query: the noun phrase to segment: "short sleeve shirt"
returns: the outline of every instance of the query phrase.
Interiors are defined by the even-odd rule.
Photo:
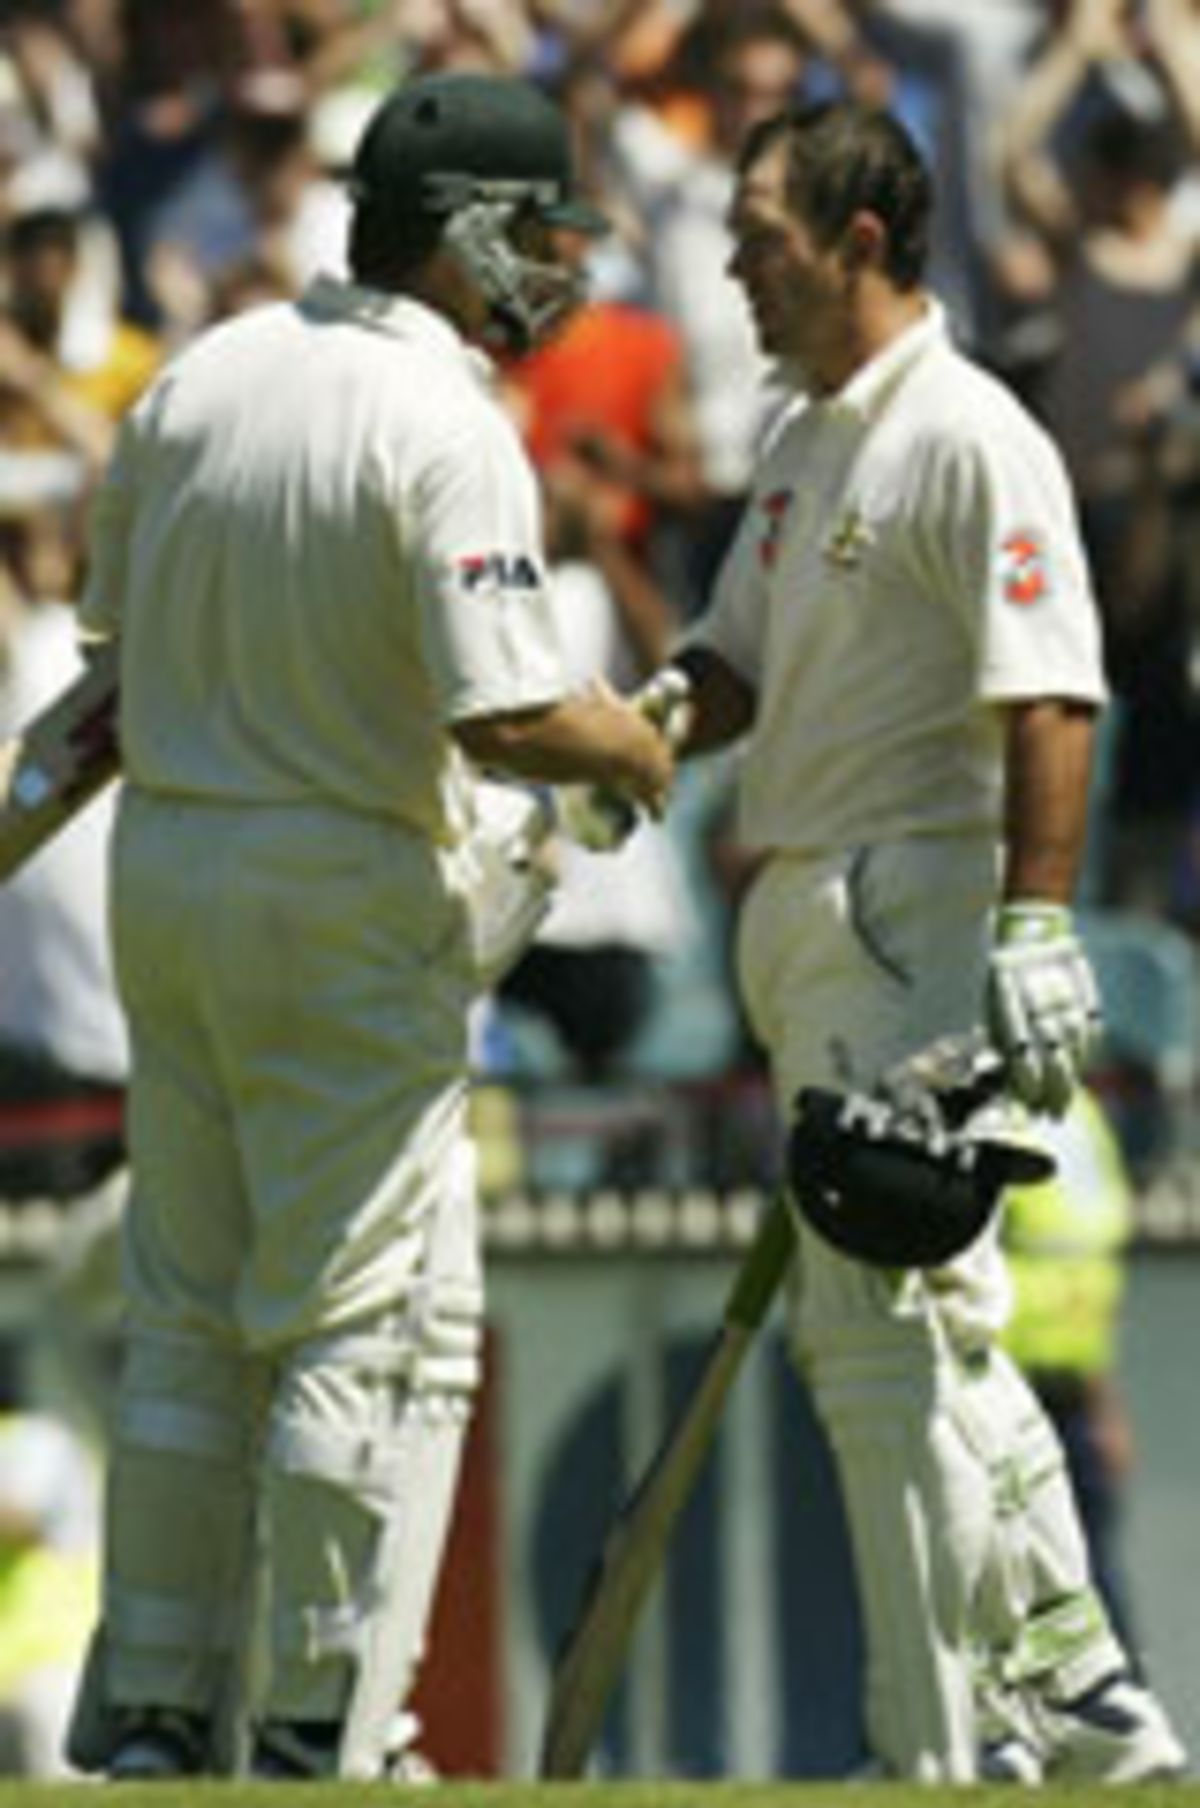
[[[1063,464],[1050,440],[1003,386],[952,348],[939,308],[934,306],[831,398],[797,402],[781,423],[766,455],[708,615],[690,638],[720,654],[757,692],[758,714],[741,773],[741,834],[757,847],[814,854],[912,834],[997,830],[1002,810],[1003,737],[1000,704],[1049,695],[1099,704],[1105,695],[1097,614]]]
[[[417,303],[321,277],[298,302],[258,308],[204,335],[164,371],[127,420],[95,513],[84,627],[121,636],[122,743],[127,774],[136,785],[169,795],[248,804],[322,801],[398,818],[443,843],[454,840],[464,818],[461,762],[445,729],[460,719],[551,703],[567,691],[543,563],[540,510],[535,480],[514,428],[491,391],[489,368],[444,319]]]

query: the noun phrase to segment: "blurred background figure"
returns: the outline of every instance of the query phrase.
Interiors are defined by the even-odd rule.
[[[1068,0],[1060,29],[1046,38],[1007,117],[1001,166],[1014,211],[1014,231],[996,255],[1011,311],[1007,366],[1058,441],[1074,481],[1105,626],[1109,673],[1120,703],[1109,728],[1114,738],[1106,902],[1167,911],[1192,785],[1179,782],[1200,760],[1200,729],[1195,660],[1195,547],[1186,548],[1175,470],[1165,451],[1188,386],[1187,345],[1196,316],[1200,221],[1186,201],[1200,149],[1200,11],[1189,0]]]
[[[662,576],[669,565],[668,536],[687,529],[702,492],[697,433],[680,334],[661,310],[602,294],[586,303],[556,336],[504,367],[506,397],[542,482],[555,614],[573,678],[582,685],[600,672],[619,690],[630,690],[662,661],[679,618]],[[501,987],[501,1005],[551,1030],[548,1066],[558,1077],[594,1083],[628,1077],[634,1049],[657,1004],[657,969],[682,947],[695,927],[671,835],[647,823],[615,854],[596,855],[566,842],[561,851],[562,881],[550,914],[533,945]],[[520,1060],[520,1037],[507,1056],[498,1042],[495,1058]]]
[[[500,986],[502,1005],[538,1019],[554,1035],[559,1076],[597,1083],[630,1077],[632,1052],[654,1009],[656,966],[682,949],[695,927],[673,843],[665,827],[645,822],[616,853],[595,854],[565,841],[561,850],[561,883],[549,915],[532,946]],[[571,674],[582,684],[601,672],[617,689],[628,691],[663,660],[674,623],[670,605],[640,556],[629,545],[608,489],[591,485],[573,457],[551,466],[547,484],[547,541],[552,573],[552,600]],[[501,1069],[506,1059],[502,1040],[495,1052]]]
[[[67,1775],[62,1739],[95,1606],[98,1511],[95,1469],[89,1453],[63,1418],[39,1405],[32,1384],[28,1333],[8,1331],[0,1334],[0,1775],[50,1779]]]
[[[1002,1341],[1027,1376],[1060,1435],[1091,1556],[1095,1579],[1125,1646],[1136,1655],[1138,1644],[1121,1549],[1122,1512],[1134,1461],[1133,1431],[1119,1381],[1119,1338],[1126,1279],[1125,1257],[1133,1226],[1133,1188],[1116,1135],[1095,1092],[1080,1087],[1065,1119],[1039,1119],[1038,1134],[1058,1163],[1057,1174],[1043,1183],[1010,1189],[1005,1200],[1002,1235],[1014,1288],[1014,1310]]]
[[[176,343],[207,322],[211,289],[233,270],[253,258],[275,271],[281,288],[294,294],[319,270],[344,274],[349,209],[344,196],[320,164],[307,92],[299,73],[285,68],[268,68],[246,74],[231,85],[206,146],[142,222],[139,239],[153,307],[167,337]]]
[[[3,222],[0,238],[0,448],[55,455],[76,465],[79,488],[92,480],[108,458],[118,421],[157,369],[162,351],[151,336],[120,314],[115,293],[110,234],[88,216],[86,191],[59,170],[38,166],[12,178],[2,196]]]
[[[936,168],[943,200],[936,287],[952,309],[956,331],[980,354],[988,352],[997,326],[994,258],[1005,233],[1009,206],[999,172],[998,141],[1005,119],[1024,80],[1028,62],[1046,35],[1054,31],[1058,0],[918,0],[864,0],[849,10],[863,14],[886,48],[899,77],[899,88],[919,91],[919,108],[908,108],[908,121]]]
[[[80,38],[70,15],[87,13],[87,5],[55,5],[52,0],[7,0],[0,18],[0,160],[31,164],[49,154],[77,171],[85,169],[101,144],[103,124],[91,53],[96,44]],[[93,13],[112,11],[102,2]]]
[[[727,18],[700,10],[649,95],[629,94],[611,117],[611,165],[616,188],[641,226],[635,250],[647,302],[672,322],[680,337],[695,421],[704,491],[703,506],[690,521],[683,561],[683,608],[689,616],[701,608],[744,501],[758,439],[778,400],[766,392],[766,371],[741,294],[726,274],[730,248],[727,215],[733,192],[733,160],[742,136],[754,121],[798,96],[805,65],[804,42],[785,13],[775,6],[760,6]]]
[[[702,490],[696,427],[679,333],[660,312],[619,299],[589,300],[556,337],[507,368],[510,401],[536,468],[567,508],[584,509],[599,533],[618,539],[628,554],[649,569],[658,568],[664,530],[697,504]]]
[[[116,999],[108,945],[105,870],[114,799],[104,793],[22,871],[0,887],[0,1198],[9,1203],[45,1198],[74,1200],[98,1186],[124,1161],[123,1098],[128,1055],[125,1027]],[[80,673],[74,606],[81,561],[80,522],[74,507],[6,503],[0,490],[0,737],[16,731]]]

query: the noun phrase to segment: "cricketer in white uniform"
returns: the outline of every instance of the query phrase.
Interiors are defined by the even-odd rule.
[[[630,799],[660,808],[671,773],[665,744],[638,712],[603,689],[571,692],[557,652],[533,475],[489,383],[482,342],[529,343],[565,313],[577,290],[565,234],[596,230],[596,217],[571,195],[564,122],[538,90],[508,78],[426,77],[401,86],[367,126],[354,169],[353,282],[318,279],[296,304],[268,305],[204,335],[169,367],[129,417],[97,508],[85,625],[120,640],[120,728],[125,776],[112,860],[116,963],[133,1042],[128,1122],[134,1180],[123,1251],[130,1334],[114,1433],[102,1618],[73,1730],[76,1762],[124,1778],[214,1770],[246,1640],[265,1657],[250,1764],[256,1776],[384,1775],[390,1727],[421,1653],[479,1361],[481,1300],[473,1153],[465,1127],[467,1009],[483,978],[473,953],[472,759],[502,773],[548,782],[611,777]],[[266,1549],[266,1625],[245,1632],[253,1540]]]
[[[871,1085],[898,1059],[988,1017],[1018,1093],[1032,1108],[1062,1110],[1094,1030],[1094,988],[1067,909],[1082,828],[1093,717],[1104,696],[1097,621],[1062,465],[1050,442],[1001,385],[957,353],[922,282],[929,182],[907,136],[888,116],[843,103],[785,116],[750,134],[731,215],[734,274],[744,286],[763,342],[801,393],[774,433],[710,610],[676,660],[693,685],[686,755],[747,735],[740,780],[741,837],[767,856],[739,923],[738,972],[751,1023],[770,1053],[779,1109],[786,1115],[801,1084]],[[990,1233],[943,1272],[884,1271],[844,1258],[801,1223],[793,1300],[796,1354],[836,1454],[854,1552],[867,1644],[866,1728],[874,1754],[890,1775],[967,1782],[984,1770],[1029,1781],[1049,1773],[1123,1780],[1177,1771],[1184,1757],[1154,1698],[1135,1686],[1093,1588],[1057,1441],[1035,1400],[993,1341],[1009,1305],[1007,1275]]]

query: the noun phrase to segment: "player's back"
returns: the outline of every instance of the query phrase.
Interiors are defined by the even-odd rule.
[[[139,407],[118,462],[108,507],[129,511],[113,532],[122,552],[118,617],[122,643],[122,734],[127,773],[145,789],[218,801],[282,803],[315,799],[401,816],[440,833],[446,751],[422,652],[421,587],[429,579],[408,532],[429,470],[507,428],[474,376],[468,351],[445,322],[421,307],[331,283],[316,285],[301,302],[260,308],[208,333],[177,360]]]

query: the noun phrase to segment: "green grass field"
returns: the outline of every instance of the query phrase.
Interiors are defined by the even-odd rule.
[[[279,1785],[214,1782],[189,1784],[103,1786],[102,1808],[268,1808],[286,1803],[291,1808],[367,1808],[386,1803],[402,1808],[824,1808],[935,1808],[952,1802],[959,1808],[966,1793],[961,1789],[934,1789],[888,1785],[862,1786],[840,1783],[776,1783],[630,1782],[567,1784],[516,1782],[461,1783],[449,1778],[434,1788],[344,1784],[304,1784],[281,1790]],[[75,1785],[0,1783],[0,1808],[46,1808],[81,1799]],[[1200,1784],[1139,1786],[1134,1793],[1138,1808],[1200,1808]],[[1037,1808],[1073,1808],[1092,1797],[1112,1802],[1113,1790],[1047,1786],[1036,1792]],[[972,1808],[1014,1808],[1014,1789],[976,1787],[967,1796]]]

